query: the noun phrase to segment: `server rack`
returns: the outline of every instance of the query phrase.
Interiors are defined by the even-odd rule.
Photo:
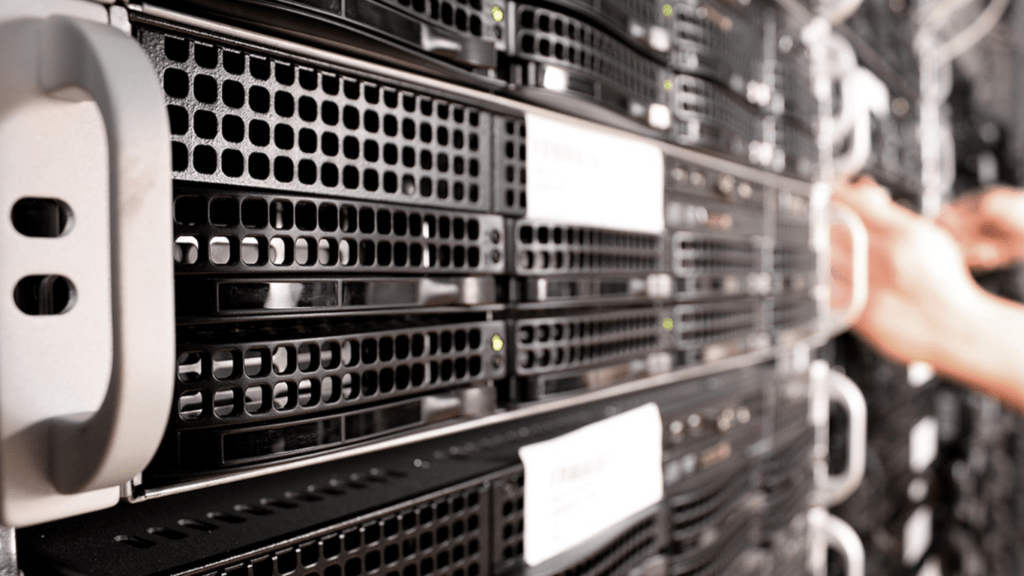
[[[810,569],[806,549],[820,527],[804,520],[817,498],[809,446],[822,425],[807,407],[818,391],[807,362],[829,332],[822,286],[823,168],[830,160],[814,146],[818,100],[809,87],[815,42],[797,37],[812,15],[802,5],[711,1],[582,3],[278,1],[95,4],[72,0],[35,7],[13,3],[0,17],[6,35],[11,101],[40,107],[39,117],[8,105],[5,150],[23,141],[33,121],[43,126],[25,154],[50,146],[67,167],[28,186],[20,175],[0,181],[5,208],[3,281],[15,297],[3,305],[2,386],[5,394],[1,512],[24,573],[327,574],[640,574],[797,573]],[[535,566],[524,561],[525,470],[517,450],[653,402],[661,413],[664,501],[612,523],[580,547]],[[579,208],[603,193],[608,203],[631,204],[631,187],[588,190],[565,184],[600,169],[655,183],[636,197],[643,223],[603,213],[544,212],[552,194]],[[83,397],[21,410],[52,389],[32,375],[44,347],[52,354],[53,383],[77,382]],[[558,139],[571,131],[635,153],[635,159],[600,156],[581,139]],[[10,173],[44,174],[35,158]],[[60,119],[85,127],[63,141]],[[38,58],[40,81],[21,72]],[[98,102],[75,107],[60,98]]]

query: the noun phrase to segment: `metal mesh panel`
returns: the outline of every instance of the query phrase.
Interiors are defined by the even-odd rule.
[[[226,191],[205,191],[179,188],[175,194],[174,211],[176,242],[175,253],[176,271],[180,273],[290,272],[409,273],[439,272],[448,274],[501,273],[505,267],[504,221],[500,216],[450,213],[422,208],[407,208],[360,202],[340,202],[323,199]]]
[[[745,467],[720,482],[693,492],[671,497],[668,502],[674,539],[679,540],[700,532],[719,520],[734,507],[742,496],[751,491],[751,470]]]
[[[760,240],[755,238],[697,234],[678,232],[673,236],[673,272],[676,277],[676,298],[681,299],[692,299],[705,296],[721,296],[757,294],[763,289],[758,284],[762,267],[762,252]]]
[[[786,330],[804,326],[813,322],[817,316],[817,301],[808,296],[799,298],[775,299],[769,303],[772,326],[775,330]]]
[[[811,180],[817,175],[819,167],[819,157],[817,144],[813,136],[803,127],[788,118],[773,119],[775,127],[777,142],[777,146],[785,155],[784,169],[789,174],[807,180]]]
[[[426,204],[480,211],[491,209],[492,114],[470,106],[365,78],[356,73],[318,68],[255,52],[140,28],[137,35],[152,60],[166,95],[172,135],[174,178],[196,182],[252,186],[415,204]]]
[[[660,271],[661,265],[661,241],[659,236],[654,235],[518,220],[515,225],[514,236],[514,258],[516,275],[523,276],[578,274],[586,275],[627,273],[641,275]]]
[[[366,574],[389,576],[485,576],[490,575],[490,555],[487,529],[490,524],[489,483],[482,481],[474,485],[452,488],[406,502],[367,517],[342,522],[289,539],[279,544],[268,544],[233,556],[214,565],[179,573],[183,576],[359,576]],[[149,542],[153,539],[175,538],[176,530],[166,530],[133,537]],[[320,499],[344,493],[327,487],[327,492],[297,496]],[[244,507],[245,511],[253,515],[279,500],[270,504]]]
[[[672,79],[670,108],[674,116],[674,137],[679,144],[690,146],[705,147],[734,156],[744,161],[748,159],[751,142],[759,141],[761,132],[760,119],[755,109],[725,88],[707,80],[687,75],[677,75]]]
[[[712,79],[740,93],[745,91],[748,82],[758,74],[763,52],[760,29],[743,18],[754,17],[749,6],[743,16],[713,1],[703,0],[695,3],[677,2],[672,5],[672,19],[670,28],[675,49],[672,53],[671,66],[676,71]]]
[[[592,313],[567,316],[516,320],[514,326],[516,356],[515,375],[520,376],[539,375],[558,371],[596,366],[641,357],[649,353],[665,349],[665,331],[662,324],[665,314],[661,309],[633,308],[619,311]]]
[[[494,190],[495,196],[492,204],[495,212],[516,216],[525,215],[527,201],[526,190],[526,126],[524,120],[495,116],[494,120],[495,150]]]
[[[447,0],[375,0],[397,9],[459,33],[466,34],[502,45],[507,35],[507,20],[496,15],[505,13],[505,4],[503,0],[489,1],[485,7],[481,0],[459,0],[455,2]],[[499,11],[494,11],[495,6]]]
[[[767,336],[763,331],[761,306],[759,301],[750,299],[731,302],[688,304],[678,305],[673,309],[674,327],[673,332],[680,361],[682,365],[711,361],[768,345]]]
[[[493,539],[494,573],[500,574],[521,563],[523,552],[524,504],[524,477],[521,470],[516,474],[494,481],[492,517],[494,522],[492,541]]]
[[[751,516],[742,509],[732,510],[731,518],[719,525],[715,531],[718,537],[707,543],[692,541],[687,544],[679,541],[674,542],[672,548],[672,564],[668,572],[673,576],[717,576],[730,574],[729,568],[742,551],[753,544],[755,525]]]
[[[659,102],[663,100],[661,93],[662,71],[654,62],[620,41],[594,27],[579,20],[553,10],[520,3],[516,9],[516,57],[527,61],[551,64],[583,73],[595,78],[631,98],[646,103]]]
[[[307,415],[407,397],[503,377],[503,355],[492,349],[491,340],[495,337],[503,339],[505,331],[502,321],[448,325],[426,328],[351,334],[339,337],[210,344],[206,345],[182,344],[179,350],[172,429],[193,428],[219,424],[256,422]]]

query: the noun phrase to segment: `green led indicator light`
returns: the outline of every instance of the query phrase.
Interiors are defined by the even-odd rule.
[[[673,9],[671,5],[669,4],[665,4],[662,8],[662,12],[665,17],[671,17],[673,13]]]
[[[672,89],[673,85],[672,81],[670,80],[665,80],[663,85],[665,90],[668,91]]]
[[[504,15],[503,10],[498,6],[493,6],[491,11],[493,17],[496,22],[502,22]]]
[[[671,331],[674,327],[674,323],[672,319],[670,318],[665,318],[662,323],[663,328],[667,331]]]
[[[501,352],[504,346],[504,341],[500,335],[492,335],[491,341],[492,349],[496,352]]]

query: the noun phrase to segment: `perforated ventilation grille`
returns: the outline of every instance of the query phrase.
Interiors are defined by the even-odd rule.
[[[724,534],[720,534],[718,540],[712,545],[714,549],[701,554],[695,558],[681,561],[672,565],[668,571],[671,576],[723,576],[732,574],[731,567],[741,553],[752,544],[753,536],[753,528],[747,524],[736,527]],[[673,556],[673,560],[680,560],[680,555]]]
[[[687,351],[694,351],[694,354],[685,356],[685,363],[711,360],[741,352],[752,346],[750,340],[754,333],[761,329],[761,310],[758,300],[741,300],[741,301],[677,305],[674,309],[673,314],[675,320],[674,333],[677,349]]]
[[[661,71],[655,63],[613,37],[579,20],[553,10],[522,4],[516,7],[517,40],[516,56],[525,60],[551,64],[584,73],[618,89],[628,96],[640,101],[650,103],[662,101]]]
[[[760,140],[761,129],[759,116],[752,107],[725,88],[707,80],[687,75],[677,75],[672,79],[671,100],[670,107],[676,120],[675,125],[676,140],[681,144],[707,146],[721,152],[730,154],[744,160],[748,158],[748,150],[751,142]]]
[[[665,316],[664,310],[637,308],[611,312],[586,314],[570,316],[519,320],[515,322],[516,362],[515,375],[520,376],[535,375],[570,369],[595,366],[639,357],[665,348],[666,332],[662,323]]]
[[[707,529],[719,520],[736,505],[740,498],[751,490],[751,474],[749,469],[742,469],[720,483],[716,482],[713,486],[704,487],[694,492],[669,498],[670,522],[675,538],[679,539]]]
[[[184,576],[261,576],[485,576],[489,574],[490,555],[487,530],[490,524],[489,483],[483,482],[475,486],[444,491],[401,504],[373,517],[344,522],[289,539],[278,547],[271,543],[249,552],[243,552],[218,565],[180,573]],[[285,500],[267,499],[267,503],[236,506],[241,523],[246,515],[263,516],[272,514],[275,506],[294,507],[309,499],[312,504],[325,498],[352,497],[341,489],[326,487],[315,492],[296,494]],[[163,539],[176,540],[181,531],[157,528],[144,535],[118,537],[148,543],[147,547]],[[202,531],[202,526],[191,529]]]
[[[814,271],[816,264],[816,255],[806,246],[783,245],[774,247],[774,270],[779,273],[789,273]]]
[[[497,6],[502,14],[505,10],[505,1],[488,1],[486,7],[481,0],[458,0],[454,2],[447,0],[376,0],[387,5],[454,31],[491,41],[507,38],[506,27],[507,20],[496,17],[492,11],[492,7]]]
[[[690,73],[715,80],[735,90],[743,90],[761,63],[762,51],[760,30],[727,9],[715,3],[705,0],[697,3],[678,2],[673,4],[671,31],[675,48],[672,53],[671,66],[677,72]]]
[[[807,468],[813,446],[814,430],[808,429],[788,445],[780,448],[769,457],[762,466],[762,483],[765,487],[770,488],[783,482],[791,475],[793,470]]]
[[[696,274],[725,274],[729,273],[742,274],[759,271],[761,267],[761,251],[759,245],[747,238],[706,237],[677,233],[673,240],[673,272],[680,276],[688,276]]]
[[[493,543],[494,567],[494,574],[502,574],[509,568],[521,563],[523,552],[524,506],[524,477],[521,469],[518,473],[495,481],[492,494],[493,502],[492,518],[494,519]]]
[[[470,106],[361,78],[356,74],[317,68],[273,57],[143,28],[139,30],[140,41],[154,63],[167,99],[172,137],[173,172],[175,179],[308,192],[414,204],[429,204],[478,211],[489,211],[491,196],[491,113]]]
[[[654,514],[641,519],[606,546],[561,572],[557,572],[553,576],[622,576],[663,547],[667,527],[662,516]],[[523,544],[523,510],[524,500],[523,477],[521,472],[495,481],[493,491],[494,545],[494,574],[505,574],[522,564]]]
[[[521,276],[580,274],[592,275],[606,273],[618,274],[625,273],[640,275],[659,271],[661,259],[661,241],[659,236],[653,235],[525,221],[516,221],[514,237],[515,253],[515,273]]]
[[[813,479],[810,464],[806,463],[802,466],[798,463],[791,478],[768,493],[762,528],[767,535],[788,525],[797,514],[808,509],[808,495],[813,492]]]
[[[773,300],[770,305],[771,309],[772,326],[777,330],[796,328],[813,322],[817,316],[817,302],[809,297],[791,298]]]
[[[524,120],[500,116],[494,117],[495,152],[494,189],[495,197],[493,203],[494,211],[506,215],[520,216],[525,214],[527,205],[526,186],[526,125]]]
[[[174,203],[176,270],[181,273],[288,272],[339,272],[422,273],[426,272],[461,273],[503,272],[505,264],[504,220],[496,215],[460,214],[413,207],[406,208],[359,202],[340,202],[313,198],[220,191],[213,192],[178,189]]]
[[[504,338],[504,324],[500,322],[449,325],[434,328],[399,330],[347,335],[343,337],[196,346],[184,345],[179,348],[175,389],[175,409],[171,425],[175,429],[296,417],[432,392],[503,376],[504,371],[493,368],[492,358],[500,355],[492,350],[491,338]]]
[[[778,146],[785,152],[785,166],[788,173],[806,180],[811,179],[817,175],[819,166],[818,148],[813,136],[797,123],[787,117],[776,121],[776,133],[778,141]]]
[[[655,515],[639,521],[610,543],[593,554],[570,567],[556,574],[555,576],[624,576],[660,550],[665,527]]]

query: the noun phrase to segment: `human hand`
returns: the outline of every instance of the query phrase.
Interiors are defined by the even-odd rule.
[[[959,243],[969,267],[980,270],[988,270],[1008,266],[1016,262],[1024,261],[1024,194],[1021,190],[1006,188],[993,188],[963,196],[946,207],[937,219],[937,223],[947,229]]]
[[[940,356],[943,342],[955,338],[965,319],[983,303],[983,292],[973,280],[957,243],[946,230],[891,201],[884,190],[868,178],[854,184],[841,187],[834,193],[833,200],[850,208],[863,220],[869,236],[868,297],[864,312],[854,326],[855,332],[887,356],[902,362],[920,361],[933,362]],[[831,254],[834,292],[840,301],[848,295],[852,256],[849,237],[834,230]]]

